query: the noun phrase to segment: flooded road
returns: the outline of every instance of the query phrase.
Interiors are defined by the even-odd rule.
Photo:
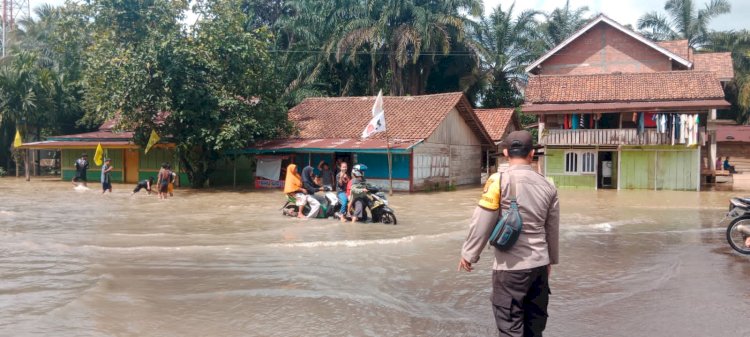
[[[474,188],[455,192],[393,196],[392,203],[399,219],[399,226],[344,224],[330,220],[302,221],[280,216],[281,192],[176,191],[176,197],[162,202],[144,193],[130,197],[132,186],[114,185],[114,194],[102,198],[95,183],[90,191],[74,191],[68,182],[0,179],[0,336],[496,336],[489,300],[491,252],[485,252],[474,273],[456,273],[461,244],[467,233],[467,222],[480,191]],[[549,336],[750,336],[750,258],[733,253],[724,239],[724,226],[718,225],[732,192],[561,191],[561,264],[552,270]]]

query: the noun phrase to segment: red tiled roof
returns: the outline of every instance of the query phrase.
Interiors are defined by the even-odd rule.
[[[508,127],[515,123],[514,128],[516,130],[519,126],[516,119],[514,117],[514,108],[498,108],[496,109],[475,109],[476,116],[477,115],[494,142],[500,141],[506,133]]]
[[[633,73],[598,74],[590,75],[543,75],[530,77],[526,92],[526,102],[531,104],[550,103],[582,103],[605,102],[658,101],[706,100],[724,99],[724,93],[720,84],[713,73],[702,71],[672,71],[670,72]]]
[[[716,128],[716,138],[717,142],[741,142],[750,143],[750,125],[718,125]]]
[[[702,53],[694,55],[694,71],[708,71],[713,72],[718,79],[724,81],[731,80],[734,76],[733,64],[732,57],[730,52],[722,52],[720,53]]]
[[[417,96],[406,96],[402,97],[390,96],[383,97],[386,123],[390,139],[425,139],[430,137],[452,109],[456,108],[481,139],[485,138],[489,143],[489,136],[481,125],[464,95],[460,92],[452,93]],[[312,98],[306,99],[289,111],[289,119],[294,123],[298,130],[298,134],[292,138],[307,139],[359,139],[364,129],[372,117],[372,107],[376,97],[346,97]],[[373,139],[380,139],[385,137],[384,133],[373,135]]]
[[[664,41],[656,42],[656,44],[663,48],[668,50],[673,53],[687,60],[692,61],[693,54],[691,48],[688,43],[688,40],[675,40],[673,41]]]

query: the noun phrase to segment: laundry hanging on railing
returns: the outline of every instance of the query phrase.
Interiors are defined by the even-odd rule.
[[[595,129],[598,118],[590,114],[567,114],[563,116],[563,129],[570,129],[574,130],[581,129]]]
[[[655,114],[650,118],[656,123],[656,132],[663,134],[668,134],[672,145],[679,144],[684,144],[688,146],[697,145],[700,141],[699,132],[700,134],[700,121],[699,114],[688,114],[666,113]],[[639,133],[640,131],[640,123],[639,125]]]

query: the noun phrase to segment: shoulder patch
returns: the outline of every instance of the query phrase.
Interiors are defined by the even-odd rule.
[[[501,194],[500,187],[500,176],[497,172],[489,177],[487,181],[484,186],[482,195],[478,203],[480,207],[490,210],[496,210],[500,208],[500,198]]]

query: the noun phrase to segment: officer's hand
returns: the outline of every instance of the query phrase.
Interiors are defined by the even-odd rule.
[[[472,264],[468,261],[466,260],[462,257],[460,260],[457,271],[459,271],[463,270],[467,272],[471,272],[473,269]]]

